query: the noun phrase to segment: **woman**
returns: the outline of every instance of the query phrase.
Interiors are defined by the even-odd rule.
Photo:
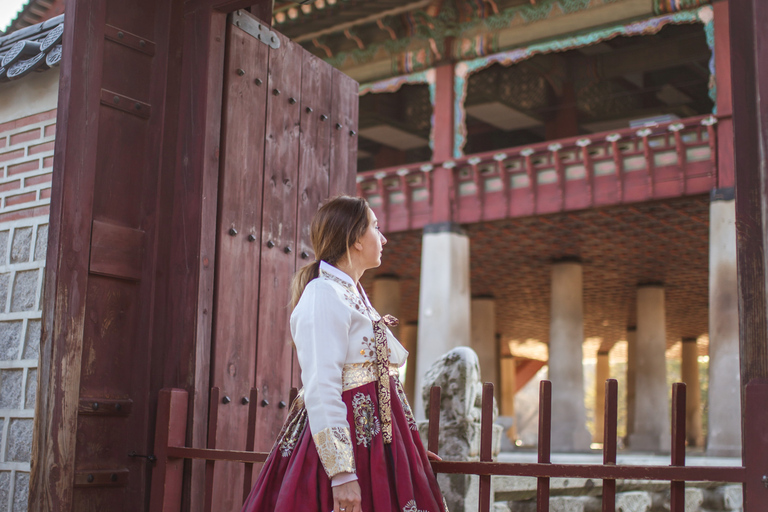
[[[397,368],[405,363],[408,354],[386,326],[396,324],[396,319],[388,315],[381,317],[371,305],[359,282],[365,270],[380,266],[382,250],[387,241],[378,228],[376,217],[364,199],[342,196],[330,200],[319,209],[312,222],[311,238],[317,261],[297,271],[292,284],[291,330],[302,372],[303,387],[293,404],[282,430],[243,508],[243,512],[446,512],[443,499],[417,431],[416,424],[397,375]]]

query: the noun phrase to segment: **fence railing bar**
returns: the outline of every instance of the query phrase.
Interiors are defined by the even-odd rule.
[[[618,383],[616,379],[607,379],[605,386],[604,422],[603,439],[603,465],[615,465],[617,461],[617,441],[618,399]],[[616,483],[616,479],[605,479],[603,483],[602,506],[602,512],[615,512],[615,505]]]
[[[619,465],[572,464],[491,462],[436,461],[431,464],[435,472],[451,474],[464,474],[550,478],[572,478],[599,479],[661,481],[681,480],[695,482],[745,482],[745,468],[740,466],[687,466],[683,467],[665,466]]]
[[[219,387],[213,387],[210,391],[209,413],[208,426],[207,449],[215,449],[216,445],[216,437],[218,421],[219,391]],[[204,512],[212,512],[212,507],[214,474],[215,460],[206,459],[205,476],[204,503]]]
[[[685,466],[686,416],[686,387],[685,383],[675,383],[672,390],[671,423],[671,466]],[[670,512],[685,512],[685,482],[680,480],[674,480],[670,482]]]
[[[249,393],[248,414],[248,424],[246,434],[246,445],[245,450],[248,452],[253,452],[255,445],[255,437],[257,413],[258,391],[256,388],[252,388]],[[243,486],[243,501],[245,501],[250,493],[253,474],[253,463],[245,463],[244,467]]]
[[[167,457],[170,459],[182,459],[216,461],[241,462],[245,464],[255,464],[265,462],[270,452],[261,452],[230,450],[194,448],[186,447],[169,447],[167,451]]]
[[[493,416],[493,403],[494,399],[493,395],[494,387],[492,383],[485,383],[483,387],[482,398],[480,460],[484,462],[492,461]],[[479,512],[490,512],[491,502],[491,475],[483,475],[479,477]]]
[[[428,435],[428,450],[437,455],[438,453],[439,439],[441,388],[438,386],[433,386],[430,391],[430,409]]]
[[[552,385],[550,381],[546,380],[541,380],[539,388],[539,411],[538,434],[538,462],[537,466],[542,466],[546,467],[551,461],[551,409]],[[549,512],[550,484],[550,476],[547,471],[538,476],[537,485],[537,512]]]

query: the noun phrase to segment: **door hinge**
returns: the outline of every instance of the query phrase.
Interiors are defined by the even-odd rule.
[[[269,27],[261,23],[248,14],[239,10],[232,12],[229,16],[229,22],[238,27],[253,37],[274,49],[280,48],[280,40],[275,32],[270,30]]]

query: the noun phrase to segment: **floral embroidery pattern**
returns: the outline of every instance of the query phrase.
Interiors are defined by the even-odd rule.
[[[361,392],[357,392],[353,398],[352,402],[354,418],[357,444],[362,445],[366,447],[370,446],[372,439],[381,432],[380,424],[379,420],[376,416],[373,402],[371,397]]]
[[[361,350],[361,354],[365,357],[370,359],[374,359],[376,355],[375,341],[369,337],[365,336],[362,343],[366,349]]]
[[[304,405],[303,394],[303,390],[293,402],[290,410],[289,415],[285,422],[277,439],[275,446],[283,457],[289,457],[297,444],[302,434],[307,423],[307,414]]]
[[[321,462],[329,478],[340,472],[355,472],[355,465],[352,444],[348,427],[329,427],[313,435],[313,439]]]
[[[394,379],[395,383],[396,391],[399,398],[410,430],[414,431],[418,430],[417,424],[414,417],[402,384],[399,379]]]
[[[416,501],[414,500],[409,500],[403,508],[403,512],[429,512],[427,511],[419,510],[417,507]]]

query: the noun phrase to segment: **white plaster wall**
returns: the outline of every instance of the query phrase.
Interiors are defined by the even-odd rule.
[[[19,80],[0,84],[0,124],[57,108],[59,77],[58,67],[44,72],[31,74]]]

